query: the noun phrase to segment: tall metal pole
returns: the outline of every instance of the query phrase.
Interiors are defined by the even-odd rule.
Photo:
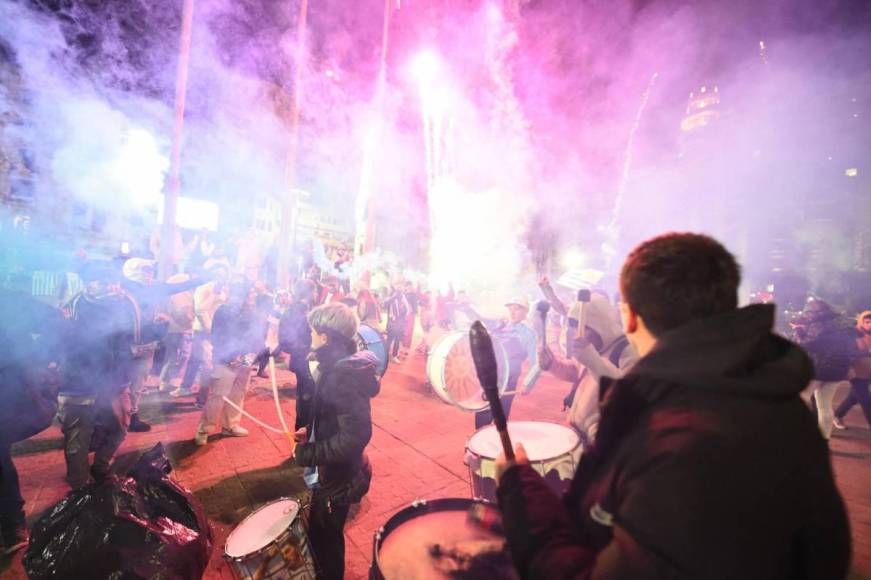
[[[299,108],[305,56],[305,38],[308,0],[300,0],[297,33],[297,40],[294,65],[295,71],[291,95],[291,111],[289,145],[287,158],[286,175],[287,191],[282,200],[282,212],[279,233],[276,270],[279,286],[285,288],[290,286],[290,258],[294,243],[298,202],[298,193],[296,187],[296,170],[299,140]]]
[[[175,118],[169,172],[164,189],[164,202],[163,223],[161,233],[158,277],[163,280],[172,275],[175,262],[175,250],[177,207],[180,188],[180,161],[190,53],[194,0],[184,0],[178,62],[175,101]]]

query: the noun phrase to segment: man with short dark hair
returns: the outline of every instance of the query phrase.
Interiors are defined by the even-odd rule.
[[[626,376],[612,383],[603,402],[596,443],[586,450],[568,493],[561,502],[528,463],[521,444],[514,464],[497,460],[498,497],[511,554],[521,575],[527,578],[839,579],[848,573],[850,537],[844,506],[834,483],[827,447],[799,395],[814,373],[809,358],[799,347],[772,333],[775,311],[771,304],[736,308],[740,267],[724,247],[708,236],[672,233],[644,242],[629,255],[621,273],[621,313],[626,334],[641,358]]]

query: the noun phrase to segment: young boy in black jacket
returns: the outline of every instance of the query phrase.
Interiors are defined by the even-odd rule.
[[[372,435],[370,399],[378,394],[380,386],[376,376],[377,360],[373,353],[366,351],[358,352],[354,338],[359,323],[352,310],[344,304],[333,303],[313,309],[309,316],[313,348],[318,363],[312,417],[308,425],[298,430],[296,436],[298,443],[293,454],[297,464],[306,467],[306,482],[312,490],[312,505],[309,522],[308,535],[321,571],[319,578],[341,580],[344,572],[344,542],[343,529],[351,503],[359,502],[369,489],[372,473],[364,451]]]

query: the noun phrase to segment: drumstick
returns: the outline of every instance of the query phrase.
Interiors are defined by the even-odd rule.
[[[291,456],[295,450],[296,442],[294,438],[294,434],[290,432],[286,424],[280,404],[278,393],[276,376],[275,373],[275,363],[274,356],[270,354],[269,361],[269,367],[271,383],[274,399],[279,420],[285,434],[289,440],[291,445]]]
[[[507,423],[498,392],[498,369],[491,338],[483,324],[479,321],[475,321],[470,328],[470,347],[478,378],[489,404],[496,428],[500,436],[506,458],[510,461],[515,460],[513,448],[507,428]]]

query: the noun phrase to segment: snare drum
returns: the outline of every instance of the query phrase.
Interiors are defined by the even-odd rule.
[[[554,491],[560,495],[566,491],[573,477],[582,452],[581,442],[577,433],[569,427],[554,423],[523,421],[510,421],[507,426],[512,442],[524,444],[531,466],[541,475]],[[477,499],[496,500],[495,459],[502,451],[501,439],[494,425],[489,425],[478,430],[470,437],[466,445],[465,462],[469,467],[472,496]]]
[[[380,331],[365,323],[360,323],[356,337],[356,343],[359,350],[367,350],[373,353],[378,360],[377,373],[379,376],[383,377],[389,365],[389,359],[385,342]]]
[[[299,503],[293,499],[283,498],[259,508],[242,521],[228,536],[223,557],[229,561],[235,577],[241,580],[251,580],[270,579],[278,580],[315,578],[315,567],[308,540],[304,530],[303,519],[303,511]]]
[[[468,330],[459,330],[443,335],[430,351],[426,369],[427,377],[435,392],[443,401],[465,411],[480,411],[488,405],[479,382],[471,352]],[[508,360],[507,355],[500,341],[494,336],[492,340],[497,363],[499,393],[505,393],[508,377]]]
[[[447,498],[428,501],[418,501],[394,515],[375,533],[370,578],[376,580],[437,580],[461,577],[481,580],[518,578],[506,546],[506,540],[496,526],[485,526],[473,523],[470,517],[470,509],[476,509],[478,517],[486,521],[500,521],[498,510],[489,503],[462,498]]]

